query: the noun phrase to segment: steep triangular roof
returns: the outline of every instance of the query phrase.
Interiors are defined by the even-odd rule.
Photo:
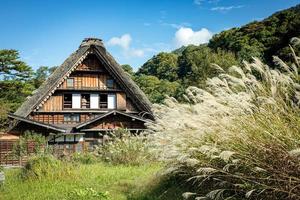
[[[86,38],[81,44],[78,50],[76,51],[67,58],[62,65],[57,68],[50,76],[36,91],[31,97],[27,99],[15,113],[17,115],[22,117],[26,117],[33,111],[37,109],[54,93],[56,88],[67,78],[76,67],[82,63],[86,56],[92,53],[95,54],[104,65],[107,70],[117,82],[120,86],[128,95],[128,96],[136,106],[137,108],[143,112],[147,112],[151,114],[151,104],[146,96],[129,76],[115,60],[106,50],[101,40],[96,38]]]

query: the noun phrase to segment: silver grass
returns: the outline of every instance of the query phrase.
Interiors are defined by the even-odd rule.
[[[225,150],[227,151],[222,151],[219,156],[220,158],[227,162],[230,160],[235,153],[236,152],[230,151],[229,151]]]
[[[202,168],[198,168],[197,171],[198,173],[202,174],[207,175],[217,172],[217,170],[213,168],[209,167],[200,167]]]
[[[188,192],[186,192],[182,194],[182,196],[184,199],[188,199],[191,198],[191,197],[196,195],[196,193]]]

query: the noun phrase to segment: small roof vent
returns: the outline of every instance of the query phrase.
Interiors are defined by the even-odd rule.
[[[80,46],[80,47],[87,46],[95,45],[96,46],[100,46],[104,48],[104,43],[103,45],[102,39],[96,38],[85,38],[82,42]]]

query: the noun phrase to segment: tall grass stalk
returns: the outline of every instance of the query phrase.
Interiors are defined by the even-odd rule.
[[[192,87],[188,88],[185,97],[188,103],[182,105],[172,98],[168,98],[164,105],[155,105],[156,122],[149,125],[153,144],[161,159],[170,161],[172,165],[171,171],[179,176],[186,177],[187,182],[193,187],[193,191],[189,191],[182,196],[188,199],[223,199],[227,198],[236,199],[297,199],[300,195],[300,113],[299,105],[300,95],[299,57],[294,54],[295,63],[289,65],[285,63],[278,57],[274,57],[276,68],[271,68],[255,58],[252,63],[244,62],[242,67],[233,66],[226,73],[221,67],[214,65],[220,72],[218,76],[208,80],[205,89]],[[296,43],[300,39],[294,38],[292,43]]]

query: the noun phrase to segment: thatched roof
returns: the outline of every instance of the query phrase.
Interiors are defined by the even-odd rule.
[[[101,40],[96,38],[88,38],[83,40],[78,50],[76,51],[67,58],[62,65],[57,68],[51,75],[36,91],[31,97],[27,99],[15,113],[17,115],[22,117],[26,117],[33,111],[43,104],[55,91],[56,88],[63,82],[64,78],[67,78],[70,74],[84,59],[87,55],[91,53],[95,54],[104,65],[107,70],[120,86],[127,94],[127,95],[141,112],[146,112],[151,114],[151,104],[146,96],[129,76],[115,60],[106,50]]]

